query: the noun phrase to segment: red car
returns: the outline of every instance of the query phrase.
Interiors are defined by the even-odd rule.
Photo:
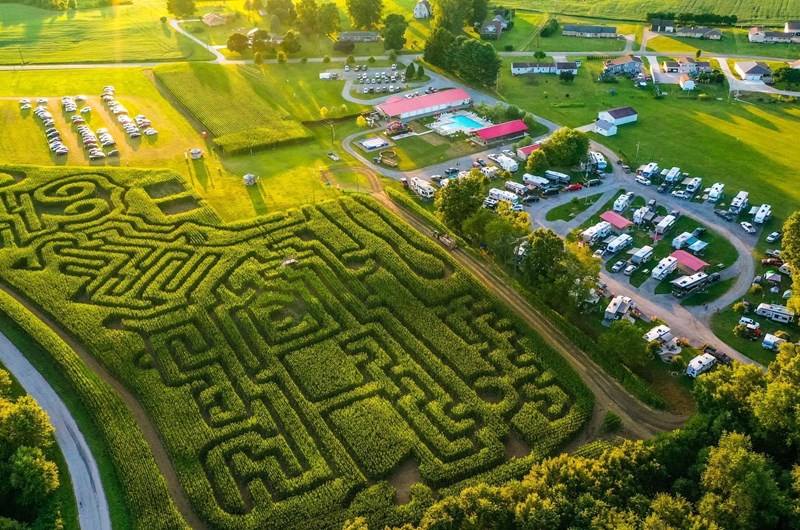
[[[572,184],[565,187],[565,191],[577,191],[583,189],[583,185],[582,185],[578,183],[574,183],[576,184]]]
[[[769,266],[781,266],[785,263],[780,258],[774,257],[769,257],[771,258],[762,259],[761,261],[762,265]]]

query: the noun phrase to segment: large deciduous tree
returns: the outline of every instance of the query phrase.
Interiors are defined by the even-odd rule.
[[[227,49],[232,52],[241,54],[245,52],[248,48],[248,40],[247,36],[241,33],[234,33],[229,36],[227,43]]]
[[[292,0],[266,0],[266,8],[269,13],[278,17],[283,24],[289,25],[293,23],[296,19],[297,14]]]
[[[456,230],[461,231],[463,222],[472,215],[481,206],[484,196],[483,186],[486,178],[480,171],[474,170],[467,177],[453,180],[445,187],[438,190],[435,196],[435,205],[439,216],[445,224]]]
[[[335,33],[341,30],[341,19],[339,11],[335,3],[331,2],[326,2],[328,3],[321,4],[317,13],[317,28],[319,32],[325,35]]]
[[[463,33],[463,29],[467,18],[470,14],[470,9],[472,0],[435,0],[433,7],[434,15],[433,28],[443,28],[455,35]]]
[[[554,166],[570,167],[579,164],[586,157],[589,146],[589,137],[584,133],[575,129],[563,128],[554,132],[542,147],[545,151],[548,159]]]
[[[609,329],[601,334],[598,340],[598,345],[600,349],[604,354],[617,359],[624,364],[631,368],[639,368],[645,365],[648,361],[646,354],[646,344],[643,338],[641,330],[632,323],[625,320],[621,320],[613,323]]]
[[[541,149],[538,149],[530,153],[526,165],[526,171],[535,175],[542,175],[545,171],[549,169],[549,162],[545,151]]]
[[[284,36],[280,44],[280,49],[284,51],[287,54],[296,53],[301,50],[301,44],[299,40],[299,34],[293,30],[288,30]]]
[[[50,493],[58,487],[59,483],[57,466],[53,463],[47,460],[39,447],[20,446],[15,452],[9,461],[9,483],[18,495],[19,503],[25,506],[33,507],[42,503]]]
[[[318,30],[318,15],[319,9],[316,0],[300,0],[296,3],[295,8],[297,15],[297,24],[306,35],[310,35],[316,33]]]
[[[500,71],[501,61],[497,52],[490,43],[474,39],[462,40],[456,53],[456,57],[453,63],[457,74],[464,79],[485,86],[491,86],[495,84]]]
[[[193,15],[196,11],[196,7],[195,0],[167,0],[167,11],[179,18]]]
[[[381,32],[384,40],[384,50],[402,50],[406,42],[405,33],[408,23],[402,15],[395,14],[391,14],[384,18],[384,27]]]
[[[346,3],[348,13],[352,21],[353,27],[367,29],[376,26],[381,19],[383,8],[383,0],[347,0]]]
[[[423,55],[425,61],[436,66],[449,70],[451,65],[452,53],[455,42],[455,36],[445,28],[437,27],[431,33],[425,43]]]

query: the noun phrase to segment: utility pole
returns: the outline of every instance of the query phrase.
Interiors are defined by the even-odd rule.
[[[19,55],[20,55],[21,61],[21,65],[24,66],[24,64],[25,64],[23,55],[19,46],[17,46]]]
[[[636,157],[635,159],[638,164],[638,159],[640,147],[640,143],[641,142],[637,141],[637,146]]]

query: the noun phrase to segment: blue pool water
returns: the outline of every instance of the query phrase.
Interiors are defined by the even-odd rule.
[[[466,116],[462,115],[456,115],[452,117],[452,121],[456,123],[460,126],[465,129],[479,129],[484,127],[484,125]]]

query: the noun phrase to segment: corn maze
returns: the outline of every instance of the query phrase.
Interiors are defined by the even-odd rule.
[[[530,460],[552,452],[578,431],[592,410],[593,398],[574,372],[535,335],[512,316],[439,248],[366,197],[356,196],[227,226],[173,174],[119,169],[100,173],[17,167],[0,170],[0,281],[52,316],[138,396],[157,426],[195,510],[212,528],[237,529],[339,528],[355,495],[386,479],[402,464],[413,460],[424,483],[434,489],[450,487],[478,473],[504,475],[517,460],[506,455],[507,441],[514,435],[530,449]]]

